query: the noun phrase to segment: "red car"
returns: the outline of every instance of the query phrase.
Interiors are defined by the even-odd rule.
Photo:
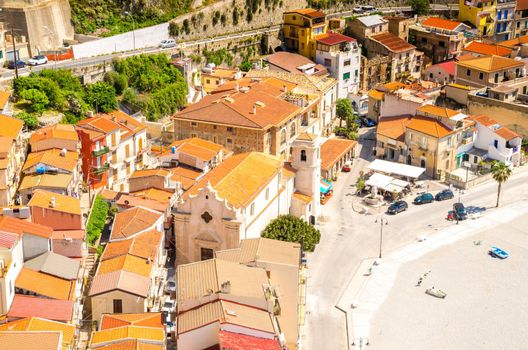
[[[342,168],[342,171],[345,172],[350,172],[351,170],[351,164],[349,163],[345,163]]]

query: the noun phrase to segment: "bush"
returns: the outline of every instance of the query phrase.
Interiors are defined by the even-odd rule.
[[[239,67],[241,71],[248,72],[250,69],[251,71],[252,66],[251,62],[247,60],[246,60],[242,62]]]
[[[93,207],[91,213],[90,218],[86,227],[87,234],[87,238],[89,245],[93,246],[97,241],[100,237],[105,225],[109,209],[109,204],[103,200],[101,196],[97,195],[95,199]]]
[[[20,95],[21,98],[29,102],[33,111],[42,114],[42,112],[46,110],[50,102],[45,93],[33,88],[22,91]]]
[[[116,92],[113,86],[105,82],[96,82],[96,83],[88,85],[86,89],[85,101],[92,107],[97,111],[107,113],[113,111],[117,109],[117,103]]]
[[[173,38],[177,37],[180,33],[180,28],[178,24],[174,22],[170,22],[169,25],[169,36],[173,37]]]
[[[39,126],[39,122],[38,118],[35,114],[26,112],[21,112],[17,114],[16,113],[15,117],[22,120],[24,122],[24,126],[29,130],[36,130]]]
[[[308,251],[312,251],[315,249],[315,245],[319,243],[321,234],[320,232],[307,222],[291,215],[283,215],[271,221],[262,232],[261,236],[265,238],[277,239],[282,241],[303,243],[303,250]]]
[[[111,71],[106,73],[104,77],[104,81],[113,86],[117,95],[121,95],[123,92],[128,86],[128,81],[126,77],[122,74],[120,74],[114,71]]]

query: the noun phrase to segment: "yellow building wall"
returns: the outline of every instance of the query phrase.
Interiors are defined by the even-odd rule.
[[[487,12],[490,14],[491,18],[496,19],[496,1],[490,1],[491,6],[487,6],[480,8],[465,5],[465,0],[459,0],[459,10],[458,21],[467,21],[472,24],[476,27],[480,34],[484,34],[484,30],[487,36],[492,36],[494,33],[496,22],[486,23],[486,17],[480,18],[479,13],[483,12]],[[484,29],[487,27],[486,32]]]
[[[314,61],[315,61],[316,49],[316,43],[314,37],[314,28],[312,27],[311,20],[299,14],[293,13],[291,14],[285,14],[284,17],[283,32],[286,43],[290,48],[295,48],[298,53]],[[304,26],[305,20],[310,21],[310,26],[306,27]],[[322,33],[326,33],[327,25],[325,22]],[[292,45],[291,42],[298,42],[297,46]],[[317,28],[322,27],[318,23]]]

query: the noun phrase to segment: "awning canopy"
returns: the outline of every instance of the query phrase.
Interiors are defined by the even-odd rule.
[[[392,177],[377,173],[374,173],[366,182],[365,184],[369,186],[375,187],[382,188],[382,189],[389,185],[394,179],[393,177]]]
[[[320,185],[320,192],[323,194],[325,194],[329,192],[332,188],[332,184],[324,180],[321,180]]]
[[[418,178],[425,170],[424,168],[398,163],[383,160],[379,159],[375,159],[369,166],[368,169],[378,172],[394,175],[402,176],[412,178]]]

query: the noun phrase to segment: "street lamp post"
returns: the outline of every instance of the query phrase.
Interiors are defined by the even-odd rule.
[[[135,29],[135,24],[132,12],[126,11],[124,13],[127,17],[129,14],[132,20],[132,24],[133,42],[133,48],[135,51],[136,47]]]
[[[388,225],[388,220],[382,217],[379,217],[381,218],[375,220],[375,223],[378,223],[379,220],[380,226],[380,234],[379,253],[379,257],[381,260],[382,256],[382,251],[383,233],[383,227],[384,225]]]
[[[466,172],[465,185],[467,188],[468,179],[469,169],[471,165],[468,161],[465,161],[461,164],[466,168]],[[459,191],[459,196],[458,201],[460,204],[461,200],[461,196],[462,188],[460,188]]]

